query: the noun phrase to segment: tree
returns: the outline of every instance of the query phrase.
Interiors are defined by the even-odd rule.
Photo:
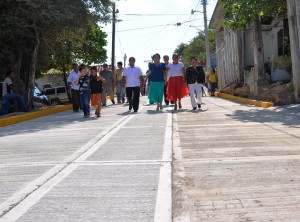
[[[300,63],[299,40],[300,36],[298,34],[298,29],[300,21],[299,22],[299,18],[297,22],[297,18],[296,9],[297,9],[295,0],[289,0],[287,1],[288,9],[288,13],[289,27],[291,47],[292,66],[293,72],[293,76],[294,90],[295,98],[296,102],[300,103],[300,72],[299,74],[300,67]]]
[[[183,43],[179,44],[175,50],[175,52],[176,52],[184,58],[183,62],[185,66],[189,66],[190,64],[190,58],[192,57],[196,57],[202,65],[206,63],[205,44],[205,36],[204,31],[200,31],[197,36],[192,39],[188,44]],[[210,52],[214,51],[215,50],[214,45],[215,47],[215,31],[213,30],[209,30],[209,38]]]
[[[42,55],[48,57],[54,54],[41,52],[41,49],[55,52],[70,48],[73,44],[77,45],[78,40],[82,39],[81,33],[86,33],[88,21],[93,21],[93,25],[100,21],[106,22],[109,17],[110,7],[111,3],[110,0],[54,0],[50,1],[32,0],[21,0],[17,1],[3,0],[0,3],[0,46],[3,47],[0,54],[0,58],[6,58],[0,62],[0,67],[5,66],[13,70],[16,74],[18,87],[26,102],[29,110],[31,109],[32,103],[34,80],[39,58],[37,57]],[[60,36],[65,34],[69,37],[67,40]],[[70,50],[69,59],[74,55]]]
[[[106,38],[107,34],[102,31],[98,26],[91,24],[88,28],[86,32],[85,38],[80,47],[77,55],[78,59],[80,59],[84,62],[88,64],[96,63],[100,63],[106,60],[107,58],[107,52],[104,48],[107,44]]]
[[[71,64],[75,61],[79,61],[83,62],[87,64],[98,63],[104,62],[107,58],[106,48],[104,48],[107,44],[106,37],[107,37],[106,33],[102,32],[100,28],[95,24],[91,21],[88,22],[89,25],[81,29],[82,35],[77,35],[74,31],[67,27],[63,29],[59,36],[56,36],[52,42],[51,46],[46,47],[50,53],[48,56],[48,61],[51,62],[51,67],[58,68],[56,69],[62,70],[64,82],[67,88],[67,72],[71,69]],[[68,97],[71,102],[71,96],[68,91]]]

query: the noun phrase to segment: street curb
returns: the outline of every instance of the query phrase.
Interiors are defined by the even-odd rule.
[[[246,104],[253,105],[264,108],[268,108],[274,106],[274,104],[270,102],[266,102],[255,100],[244,98],[236,96],[235,96],[228,94],[216,92],[215,95],[218,97],[230,100],[241,103]]]
[[[11,116],[6,118],[0,119],[0,127],[2,127],[18,123],[45,116],[60,112],[61,112],[73,109],[72,108],[72,104],[68,104],[70,105],[57,106],[57,107],[50,108],[43,110],[36,111],[15,116]]]

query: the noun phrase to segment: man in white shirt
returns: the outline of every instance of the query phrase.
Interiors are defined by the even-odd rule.
[[[75,112],[79,112],[80,106],[80,95],[79,86],[76,82],[80,76],[78,65],[77,63],[73,63],[73,69],[70,73],[68,77],[67,82],[69,87],[69,91],[71,89],[72,102],[73,106],[73,111]]]
[[[124,69],[122,74],[123,78],[123,81],[126,82],[126,94],[129,104],[129,110],[131,111],[133,107],[134,112],[137,112],[139,105],[140,87],[142,80],[142,71],[139,67],[135,66],[135,58],[130,56],[129,61],[129,66]]]
[[[26,105],[23,99],[23,97],[17,94],[17,90],[15,86],[13,84],[12,80],[14,77],[14,72],[10,71],[7,74],[7,76],[3,82],[2,90],[3,102],[2,111],[3,115],[4,115],[8,114],[9,110],[10,101],[14,100],[18,100],[20,107],[22,111],[26,111]]]

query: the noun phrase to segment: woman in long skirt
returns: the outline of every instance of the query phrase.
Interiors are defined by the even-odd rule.
[[[164,63],[160,63],[160,56],[157,52],[156,54],[154,54],[152,58],[154,62],[149,64],[149,70],[148,74],[149,78],[149,92],[148,96],[150,104],[151,103],[156,103],[157,105],[156,111],[157,110],[161,110],[163,109],[162,104],[162,102],[164,94],[164,87],[166,79],[166,67]]]
[[[172,57],[174,63],[170,63],[168,66],[169,79],[167,89],[167,96],[168,94],[167,100],[174,102],[174,110],[177,110],[177,107],[182,108],[181,99],[188,95],[189,91],[184,80],[185,72],[184,66],[183,63],[179,62],[179,58],[178,54],[174,53]],[[177,106],[177,102],[178,100],[178,104]]]

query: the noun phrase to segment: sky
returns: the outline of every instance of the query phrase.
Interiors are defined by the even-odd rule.
[[[115,47],[115,64],[119,61],[124,62],[124,53],[127,57],[126,62],[126,67],[128,64],[128,60],[131,56],[135,57],[136,61],[135,65],[140,67],[145,74],[149,61],[154,53],[159,53],[162,58],[164,54],[170,57],[180,43],[189,43],[197,34],[199,30],[204,30],[203,7],[201,0],[121,0],[116,2],[116,8],[119,12],[115,17],[121,21],[116,24]],[[107,51],[107,63],[111,65],[112,30],[112,23],[105,25],[100,25],[103,31],[107,33],[107,46],[105,47]],[[207,0],[207,16],[209,21],[213,13],[217,0]],[[192,16],[191,12],[192,9],[197,11]],[[176,23],[182,23],[178,27]]]

